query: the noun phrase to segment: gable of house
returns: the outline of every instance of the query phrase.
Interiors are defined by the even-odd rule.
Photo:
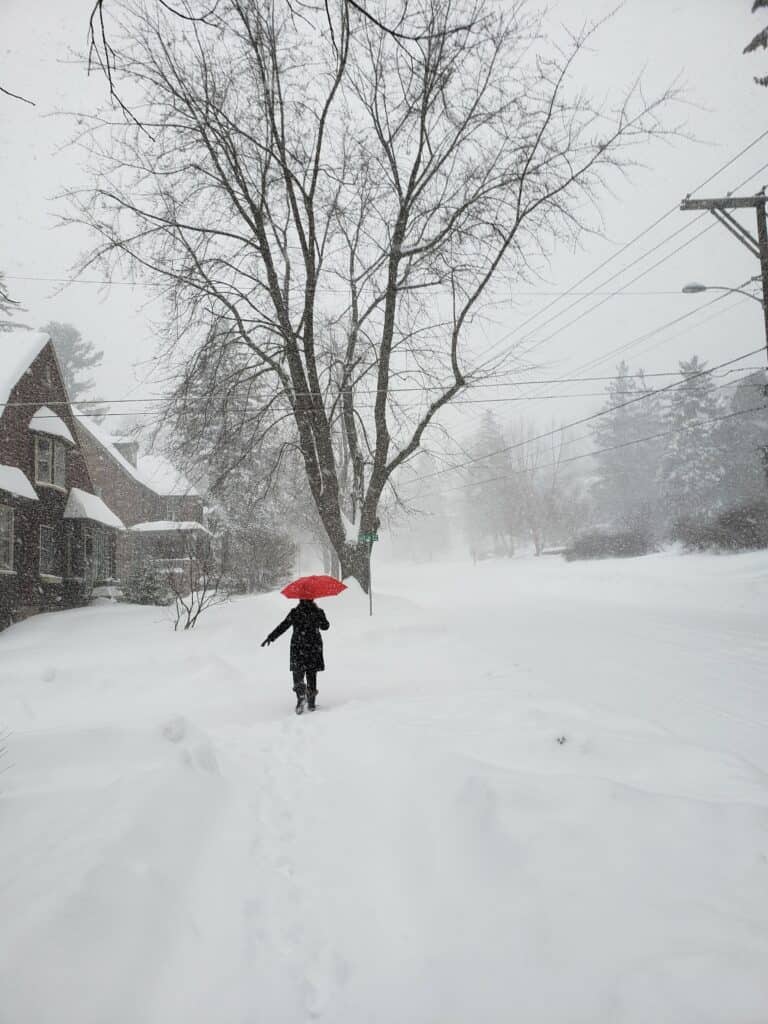
[[[138,455],[138,445],[113,437],[99,424],[74,407],[78,436],[97,491],[127,526],[170,519],[202,522],[203,514],[202,500],[193,485],[161,455]]]
[[[50,457],[55,465],[56,445],[60,443],[66,450],[66,486],[76,486],[90,492],[93,488],[87,464],[75,442],[76,424],[53,345],[47,334],[15,331],[0,335],[0,464],[18,468],[35,486],[41,447],[47,446],[38,442],[50,439],[54,446]],[[42,485],[54,486],[53,480],[43,481]]]
[[[114,531],[123,526],[102,503],[94,504],[93,483],[82,451],[76,442],[77,429],[58,360],[49,336],[23,331],[0,334],[0,627],[23,609],[53,608],[81,603],[96,575],[110,575],[114,560]],[[72,502],[72,494],[87,496]]]

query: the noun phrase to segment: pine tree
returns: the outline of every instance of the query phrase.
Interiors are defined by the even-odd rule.
[[[5,332],[10,331],[24,325],[16,323],[6,318],[14,315],[23,309],[19,303],[11,298],[2,272],[0,272],[0,332]]]
[[[689,361],[679,363],[683,382],[669,393],[665,413],[666,429],[672,433],[664,441],[664,450],[659,466],[659,479],[663,509],[669,527],[686,518],[700,518],[714,513],[724,505],[723,483],[725,464],[720,432],[716,419],[724,414],[723,401],[710,374],[703,372],[707,366],[695,356]]]
[[[514,551],[515,520],[518,510],[514,497],[514,476],[508,452],[502,450],[507,446],[504,434],[493,413],[487,411],[470,446],[470,456],[476,460],[469,468],[469,481],[464,504],[465,533],[473,555],[492,552],[497,555],[509,555]]]
[[[759,31],[745,47],[743,51],[744,54],[751,53],[759,49],[764,49],[768,48],[768,25]],[[753,0],[752,9],[752,13],[756,13],[759,9],[768,7],[768,0]],[[753,81],[762,86],[768,86],[768,76],[755,76]]]
[[[50,335],[60,364],[70,399],[75,402],[86,398],[93,393],[95,383],[94,378],[88,374],[102,363],[103,351],[96,349],[92,342],[84,340],[78,329],[70,324],[51,321],[40,329]],[[89,414],[93,415],[94,410],[90,409]]]
[[[765,371],[758,371],[741,379],[733,392],[729,411],[737,415],[719,424],[719,443],[724,456],[724,468],[723,487],[724,501],[728,506],[768,499],[768,399],[765,391],[767,379]]]
[[[441,469],[440,463],[425,449],[419,452],[413,460],[413,480],[425,479],[425,485],[408,503],[407,518],[400,517],[395,542],[399,551],[415,562],[431,561],[448,551],[451,541],[450,515],[447,511],[448,496],[443,493],[441,486],[442,478],[434,475]]]
[[[606,450],[595,456],[596,472],[593,494],[599,517],[611,526],[654,533],[657,527],[659,501],[657,483],[657,469],[660,446],[659,440],[644,440],[664,431],[661,401],[648,384],[642,370],[633,374],[625,361],[617,367],[617,377],[607,385],[607,401],[603,408],[605,412],[595,423],[592,433],[596,448]]]

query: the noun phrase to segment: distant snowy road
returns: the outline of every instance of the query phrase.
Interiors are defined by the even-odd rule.
[[[727,557],[659,555],[637,560],[565,564],[555,559],[377,569],[376,615],[356,592],[323,603],[331,621],[317,714],[293,716],[286,639],[263,652],[257,645],[288,607],[280,596],[241,600],[211,612],[194,634],[174,634],[158,609],[103,607],[37,618],[0,635],[0,726],[11,730],[7,772],[0,776],[0,1024],[302,1024],[313,1020],[337,1024],[766,1024],[768,1012],[768,554]]]

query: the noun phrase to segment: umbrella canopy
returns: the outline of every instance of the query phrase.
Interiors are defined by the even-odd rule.
[[[286,586],[281,592],[286,597],[290,599],[307,599],[311,600],[322,597],[335,596],[347,588],[345,584],[333,577],[326,575],[311,575],[299,578]]]

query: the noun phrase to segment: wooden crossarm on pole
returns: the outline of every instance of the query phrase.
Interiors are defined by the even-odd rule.
[[[696,210],[712,210],[717,209],[721,210],[745,208],[753,208],[764,206],[768,198],[764,193],[753,196],[745,197],[735,197],[731,196],[719,198],[699,199],[686,198],[682,200],[680,208],[685,211]]]

